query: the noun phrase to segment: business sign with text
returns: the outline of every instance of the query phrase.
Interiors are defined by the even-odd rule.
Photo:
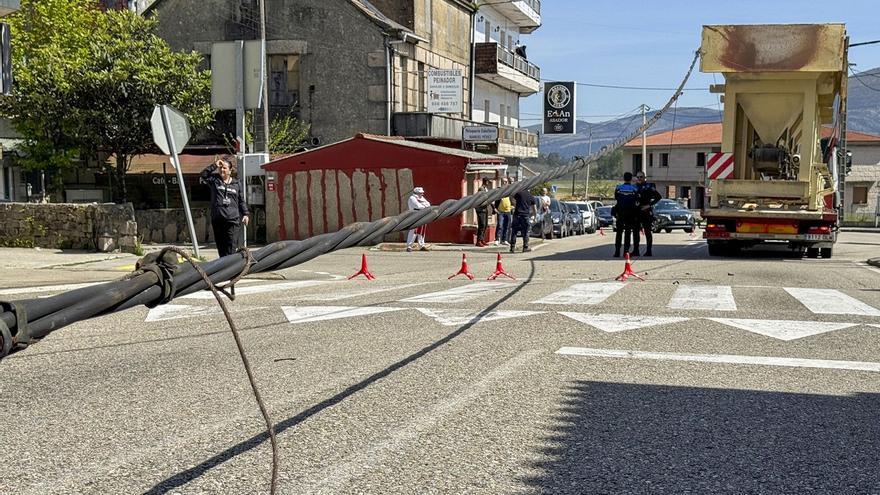
[[[431,113],[462,113],[463,73],[462,69],[453,69],[445,70],[431,69],[427,71],[427,84],[428,100],[427,111]]]
[[[547,135],[560,134],[576,134],[576,84],[572,81],[567,82],[544,82],[543,128],[543,133]]]

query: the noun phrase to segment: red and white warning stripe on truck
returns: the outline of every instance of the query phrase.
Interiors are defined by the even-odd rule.
[[[712,180],[725,179],[729,178],[733,175],[734,167],[734,153],[719,153],[713,153],[707,162],[707,177]]]

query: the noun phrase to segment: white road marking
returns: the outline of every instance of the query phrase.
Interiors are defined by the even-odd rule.
[[[5,289],[0,290],[0,295],[28,294],[37,293],[54,292],[72,290],[107,283],[112,281],[100,281],[98,282],[54,285],[42,286],[24,287]]]
[[[583,305],[595,305],[603,302],[618,291],[623,288],[626,284],[618,282],[608,282],[604,283],[593,283],[575,284],[567,288],[549,295],[532,303],[537,304],[572,305],[574,304]]]
[[[528,316],[545,313],[542,311],[528,311],[506,310],[483,312],[474,312],[470,310],[448,309],[415,308],[420,312],[434,319],[439,323],[446,326],[461,326],[472,322],[477,323],[481,321],[491,321],[519,317]]]
[[[327,272],[322,271],[302,270],[302,269],[298,272],[307,273],[311,273],[320,275],[324,275],[329,277],[333,280],[344,280],[348,278],[343,275],[334,274]]]
[[[361,296],[365,296],[385,292],[399,290],[429,284],[433,282],[423,282],[419,283],[406,284],[392,287],[380,287],[337,293],[325,293],[311,294],[295,297],[299,300],[320,301],[333,301],[351,298]]]
[[[218,305],[200,306],[166,304],[150,309],[144,321],[147,322],[152,322],[203,316],[218,314],[222,314],[222,310]],[[235,309],[236,312],[257,310],[266,308],[262,307],[240,307]]]
[[[542,351],[532,350],[518,354],[498,367],[490,371],[479,381],[462,387],[460,392],[436,403],[418,407],[413,419],[388,430],[386,435],[358,452],[351,452],[340,461],[323,469],[313,482],[298,487],[302,493],[337,493],[345,491],[348,483],[382,467],[384,460],[390,457],[400,457],[403,451],[420,447],[419,439],[432,431],[437,423],[461,411],[469,404],[477,400],[483,395],[502,385],[506,378],[540,356]]]
[[[844,361],[796,358],[709,354],[693,354],[640,351],[567,347],[562,347],[555,353],[562,355],[608,358],[637,359],[650,360],[732,364],[830,369],[880,372],[880,363],[876,362]]]
[[[836,314],[853,315],[880,316],[880,310],[870,306],[860,301],[837,290],[831,289],[796,288],[785,288],[786,291],[813,313],[822,314]]]
[[[683,322],[691,318],[681,317],[642,316],[615,314],[593,314],[573,312],[560,312],[562,315],[609,333],[642,328],[652,326]]]
[[[667,307],[671,309],[702,310],[735,311],[737,309],[730,286],[686,285],[681,285],[676,291],[669,303]]]
[[[322,321],[377,314],[402,310],[406,308],[388,307],[362,307],[340,306],[282,306],[281,308],[290,323],[301,323]]]
[[[247,287],[241,288],[236,286],[236,297],[248,295],[287,290],[298,289],[320,285],[330,283],[329,281],[315,280],[305,280],[303,281],[295,281],[265,284],[261,285]],[[214,294],[210,291],[201,291],[183,296],[177,299],[214,299]]]
[[[453,303],[462,302],[509,288],[516,286],[515,284],[504,282],[480,282],[441,291],[428,293],[404,299],[400,302],[422,302],[445,303]]]
[[[707,318],[712,321],[776,339],[787,341],[857,326],[857,323],[821,322],[811,321],[771,320],[746,319]]]

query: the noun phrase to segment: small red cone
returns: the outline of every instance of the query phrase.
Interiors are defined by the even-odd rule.
[[[451,279],[459,275],[464,275],[470,280],[474,280],[475,277],[469,271],[467,260],[466,253],[462,253],[462,264],[458,272],[447,278]]]
[[[516,278],[506,272],[503,268],[501,258],[501,253],[498,253],[497,256],[496,267],[495,271],[492,275],[487,278],[487,280],[495,280],[499,276],[505,276],[513,280],[516,280]]]
[[[633,277],[637,278],[642,281],[645,279],[636,274],[632,269],[632,267],[629,253],[625,253],[625,267],[623,273],[616,278],[617,281],[626,281],[629,277]]]
[[[605,234],[602,228],[600,226],[599,230],[599,234],[602,236],[605,236]]]
[[[362,261],[360,270],[348,278],[348,281],[360,275],[364,275],[368,280],[375,280],[376,277],[369,271],[367,263],[366,255],[362,253]]]

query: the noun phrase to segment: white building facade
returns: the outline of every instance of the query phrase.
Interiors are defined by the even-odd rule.
[[[478,1],[479,8],[474,17],[474,93],[471,120],[476,123],[498,125],[499,135],[497,150],[490,150],[509,159],[510,163],[517,163],[519,158],[534,157],[538,154],[537,135],[520,127],[520,98],[537,93],[540,89],[540,69],[528,59],[528,35],[541,26],[541,0],[520,0],[507,2]]]

